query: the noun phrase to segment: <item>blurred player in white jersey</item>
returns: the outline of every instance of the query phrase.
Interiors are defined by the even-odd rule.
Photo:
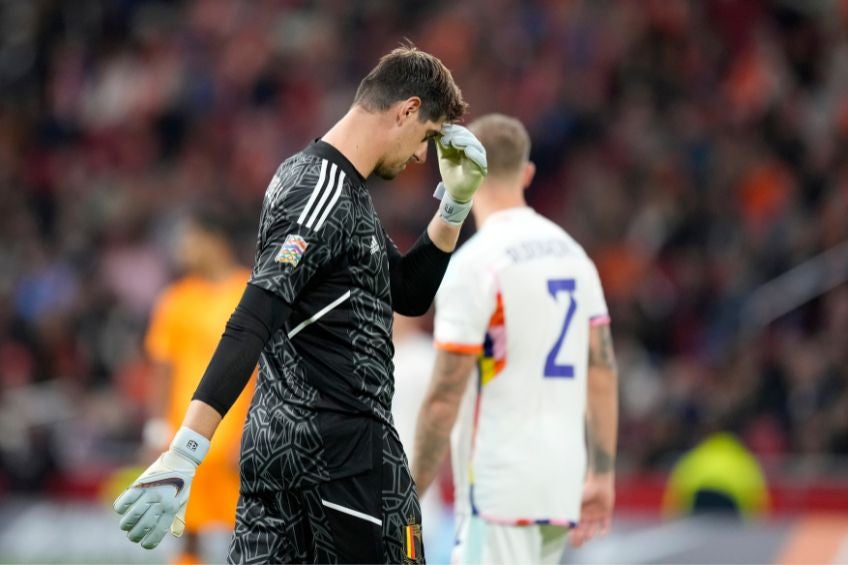
[[[392,414],[395,426],[407,457],[411,459],[417,416],[428,388],[429,378],[435,357],[432,336],[421,328],[420,318],[410,317],[395,314],[393,322],[394,366],[394,394],[392,402]],[[434,484],[425,496],[420,496],[425,553],[429,562],[442,563],[449,561],[453,545],[451,505],[443,499],[443,485]],[[440,469],[436,483],[446,482],[446,469]]]
[[[496,113],[479,119],[469,126],[488,151],[489,174],[475,197],[473,212],[478,231],[453,258],[436,298],[435,336],[437,353],[433,377],[418,419],[412,469],[419,494],[423,494],[432,482],[452,440],[453,469],[456,488],[456,542],[453,563],[555,563],[561,560],[568,537],[575,547],[608,530],[614,503],[614,469],[617,435],[617,371],[612,345],[607,307],[596,268],[579,244],[557,225],[534,212],[524,201],[523,191],[531,182],[535,169],[529,158],[530,140],[525,128],[516,120]]]

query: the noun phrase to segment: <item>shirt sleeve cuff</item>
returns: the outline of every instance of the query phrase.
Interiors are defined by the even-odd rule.
[[[604,314],[591,317],[589,321],[590,323],[590,327],[593,327],[610,324],[612,318],[607,314]]]
[[[483,352],[483,348],[482,344],[463,344],[436,340],[434,343],[436,348],[448,352],[474,355],[478,355]]]

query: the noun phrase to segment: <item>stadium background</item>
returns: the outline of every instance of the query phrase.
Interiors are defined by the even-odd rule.
[[[144,418],[142,403],[149,366],[141,352],[141,338],[154,296],[174,275],[168,249],[179,212],[199,202],[220,201],[245,225],[238,244],[249,262],[262,194],[279,161],[322,133],[346,110],[357,82],[383,53],[406,38],[444,59],[471,105],[472,116],[498,110],[516,116],[528,124],[538,173],[528,201],[575,235],[598,265],[608,298],[621,374],[621,423],[617,527],[611,537],[568,559],[605,562],[789,562],[802,547],[801,560],[848,562],[848,173],[848,2],[843,0],[563,1],[474,0],[465,2],[359,1],[6,1],[0,6],[0,561],[161,561],[172,545],[147,555],[125,541],[102,502],[104,482],[135,455]],[[659,505],[668,472],[680,455],[716,429],[732,430],[757,457],[768,477],[772,506],[763,518],[739,524],[693,518],[663,521]],[[372,183],[377,207],[390,233],[403,248],[422,230],[435,207],[430,195],[439,171],[431,161],[386,184]]]

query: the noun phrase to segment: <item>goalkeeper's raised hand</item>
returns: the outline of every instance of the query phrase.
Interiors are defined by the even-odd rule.
[[[446,124],[442,127],[441,134],[436,141],[440,171],[442,180],[437,189],[435,196],[441,199],[440,214],[445,221],[452,224],[461,224],[469,212],[474,194],[487,174],[486,151],[478,139],[465,127],[455,124]]]
[[[159,544],[169,529],[174,536],[181,536],[185,527],[185,514],[192,480],[196,470],[209,448],[209,440],[186,426],[179,430],[172,442],[169,450],[164,453],[123,493],[114,502],[114,510],[123,517],[120,522],[120,528],[127,532],[127,537],[147,549],[153,549]]]

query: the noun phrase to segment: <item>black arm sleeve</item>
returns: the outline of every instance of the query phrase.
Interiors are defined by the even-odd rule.
[[[451,254],[438,249],[432,242],[425,231],[408,252],[403,256],[387,236],[387,251],[390,265],[391,293],[394,312],[408,316],[419,316],[424,314],[430,307],[447,268]]]
[[[210,405],[223,416],[235,402],[247,383],[254,370],[265,344],[276,331],[282,327],[291,312],[291,308],[277,295],[248,283],[241,299],[226,325],[224,333],[193,397]]]

